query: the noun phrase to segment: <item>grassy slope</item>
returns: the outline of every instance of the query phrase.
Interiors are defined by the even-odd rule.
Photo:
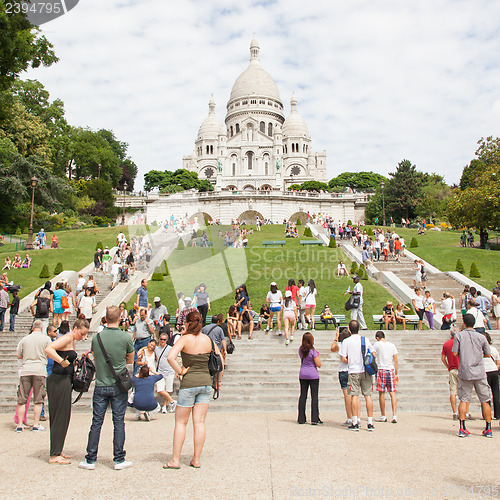
[[[476,262],[482,278],[474,278],[475,281],[489,289],[492,289],[498,279],[500,279],[500,252],[483,250],[476,248],[462,248],[460,245],[460,238],[461,232],[455,231],[438,231],[428,230],[424,236],[417,236],[417,229],[406,229],[398,228],[396,231],[405,238],[408,249],[442,271],[455,271],[457,259],[461,259],[465,269],[467,277],[469,272],[472,262]],[[409,248],[412,237],[416,237],[419,245],[417,248]]]
[[[219,227],[214,226],[210,228],[211,234],[210,239],[214,241],[213,258],[212,249],[190,248],[180,251],[174,251],[168,262],[169,269],[174,278],[167,276],[163,282],[149,282],[149,298],[159,295],[171,314],[175,312],[177,305],[175,291],[182,290],[189,296],[193,293],[194,285],[204,281],[212,298],[212,313],[225,312],[235,299],[232,285],[237,286],[245,282],[254,308],[257,312],[264,301],[271,281],[276,281],[283,293],[289,277],[293,277],[296,282],[301,278],[306,281],[310,278],[314,279],[318,290],[317,302],[319,315],[324,304],[328,303],[334,313],[341,314],[345,313],[344,304],[347,299],[344,293],[353,280],[346,278],[336,278],[338,260],[345,260],[349,269],[350,265],[341,250],[324,247],[301,247],[299,242],[303,237],[303,227],[299,226],[299,239],[286,239],[286,247],[262,247],[262,240],[284,240],[284,227],[280,225],[262,226],[262,231],[249,236],[249,247],[245,250],[235,250],[225,253],[232,276],[232,283],[228,283],[221,254],[223,243],[217,236]],[[375,328],[370,319],[372,314],[378,314],[386,301],[393,298],[383,287],[369,280],[362,282],[364,288],[365,300],[364,312],[369,328]],[[128,302],[129,307],[133,302],[135,296]],[[214,300],[216,293],[223,295]],[[243,261],[246,254],[246,267]],[[187,270],[183,277],[182,269]],[[173,281],[179,286],[174,286]]]
[[[64,270],[72,270],[77,271],[84,267],[92,261],[97,242],[100,241],[111,248],[116,244],[116,237],[120,231],[121,227],[94,228],[75,230],[59,231],[47,233],[47,239],[49,247],[53,233],[57,235],[59,242],[59,249],[52,249],[38,250],[29,252],[32,262],[31,269],[12,269],[7,272],[9,280],[22,286],[20,293],[21,298],[43,284],[47,280],[38,278],[43,265],[47,263],[52,279],[54,268],[58,262],[62,262]],[[0,260],[2,267],[7,254],[13,262],[15,254],[15,244],[7,244],[0,248]],[[26,252],[18,252],[23,260]]]

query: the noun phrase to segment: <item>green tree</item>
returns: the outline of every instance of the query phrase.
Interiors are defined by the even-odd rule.
[[[327,183],[313,180],[311,181],[307,181],[301,184],[294,184],[287,189],[292,190],[301,190],[314,191],[318,191],[318,192],[322,190],[327,192],[331,191]]]
[[[186,169],[179,169],[173,172],[171,171],[161,171],[153,170],[146,173],[144,177],[145,183],[145,190],[150,191],[156,188],[163,192],[173,193],[191,189],[195,189],[201,191],[210,191],[214,189],[209,180],[200,180],[197,173],[189,171]]]
[[[361,172],[345,172],[330,180],[328,184],[332,190],[336,190],[339,188],[343,188],[348,187],[354,190],[361,191],[375,191],[380,185],[382,181],[387,182],[387,178],[379,174],[372,172],[363,171]]]
[[[423,184],[416,208],[416,214],[423,218],[442,218],[445,212],[447,205],[451,198],[452,194],[451,187],[446,184],[442,176],[435,174],[424,174],[424,179]]]

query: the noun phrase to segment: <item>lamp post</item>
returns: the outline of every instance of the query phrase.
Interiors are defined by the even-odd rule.
[[[125,182],[124,181],[123,190],[123,205],[122,218],[121,225],[124,226],[125,224],[125,196],[127,187],[127,183]]]
[[[386,226],[386,222],[385,205],[385,185],[384,181],[381,181],[382,194],[383,210],[383,226]]]
[[[34,199],[34,195],[35,189],[38,183],[38,179],[34,176],[30,179],[30,184],[32,188],[32,193],[31,212],[29,229],[28,236],[28,241],[26,246],[26,250],[32,250],[34,249],[33,240],[33,221]]]
[[[101,164],[99,162],[98,167],[98,179],[100,179]]]

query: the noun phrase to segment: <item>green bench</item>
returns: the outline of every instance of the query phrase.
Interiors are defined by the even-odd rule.
[[[419,319],[417,315],[405,315],[406,322],[406,326],[408,329],[408,326],[413,326],[414,331],[418,326],[419,322]],[[384,329],[385,325],[384,318],[383,320],[383,315],[379,314],[377,315],[373,315],[372,318],[374,323],[378,324],[380,329]]]
[[[300,240],[300,245],[304,246],[305,245],[310,245],[323,246],[324,244],[323,242],[316,240]]]
[[[334,314],[333,317],[335,318],[337,326],[347,325],[346,319],[344,314]],[[318,325],[324,326],[324,324],[321,319],[321,315],[314,315],[315,327],[315,329],[318,329]],[[277,325],[277,321],[276,312],[273,317],[273,325]],[[254,317],[254,322],[255,326],[257,324],[259,320],[259,316],[258,315]],[[282,319],[282,327],[284,327],[283,318]]]
[[[282,240],[277,240],[273,241],[263,241],[263,246],[279,246],[283,247],[286,243],[286,241]]]

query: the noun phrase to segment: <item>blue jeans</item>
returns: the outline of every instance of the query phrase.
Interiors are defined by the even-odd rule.
[[[136,374],[138,370],[137,359],[137,354],[139,350],[143,347],[147,346],[151,338],[152,337],[147,337],[147,338],[139,340],[135,340],[134,345],[134,349],[135,353],[134,356],[133,375],[137,375]]]
[[[121,392],[117,384],[114,386],[95,386],[93,396],[93,415],[92,424],[89,433],[86,458],[87,463],[96,463],[101,430],[108,405],[111,401],[112,416],[114,429],[113,442],[113,447],[114,463],[120,463],[124,461],[126,453],[124,449],[125,437],[125,425],[124,418],[128,403],[128,393]]]
[[[3,331],[4,327],[5,317],[6,308],[2,308],[4,307],[0,308],[0,331]]]
[[[10,332],[14,332],[15,328],[15,324],[16,314],[10,313],[10,325],[9,330]]]

